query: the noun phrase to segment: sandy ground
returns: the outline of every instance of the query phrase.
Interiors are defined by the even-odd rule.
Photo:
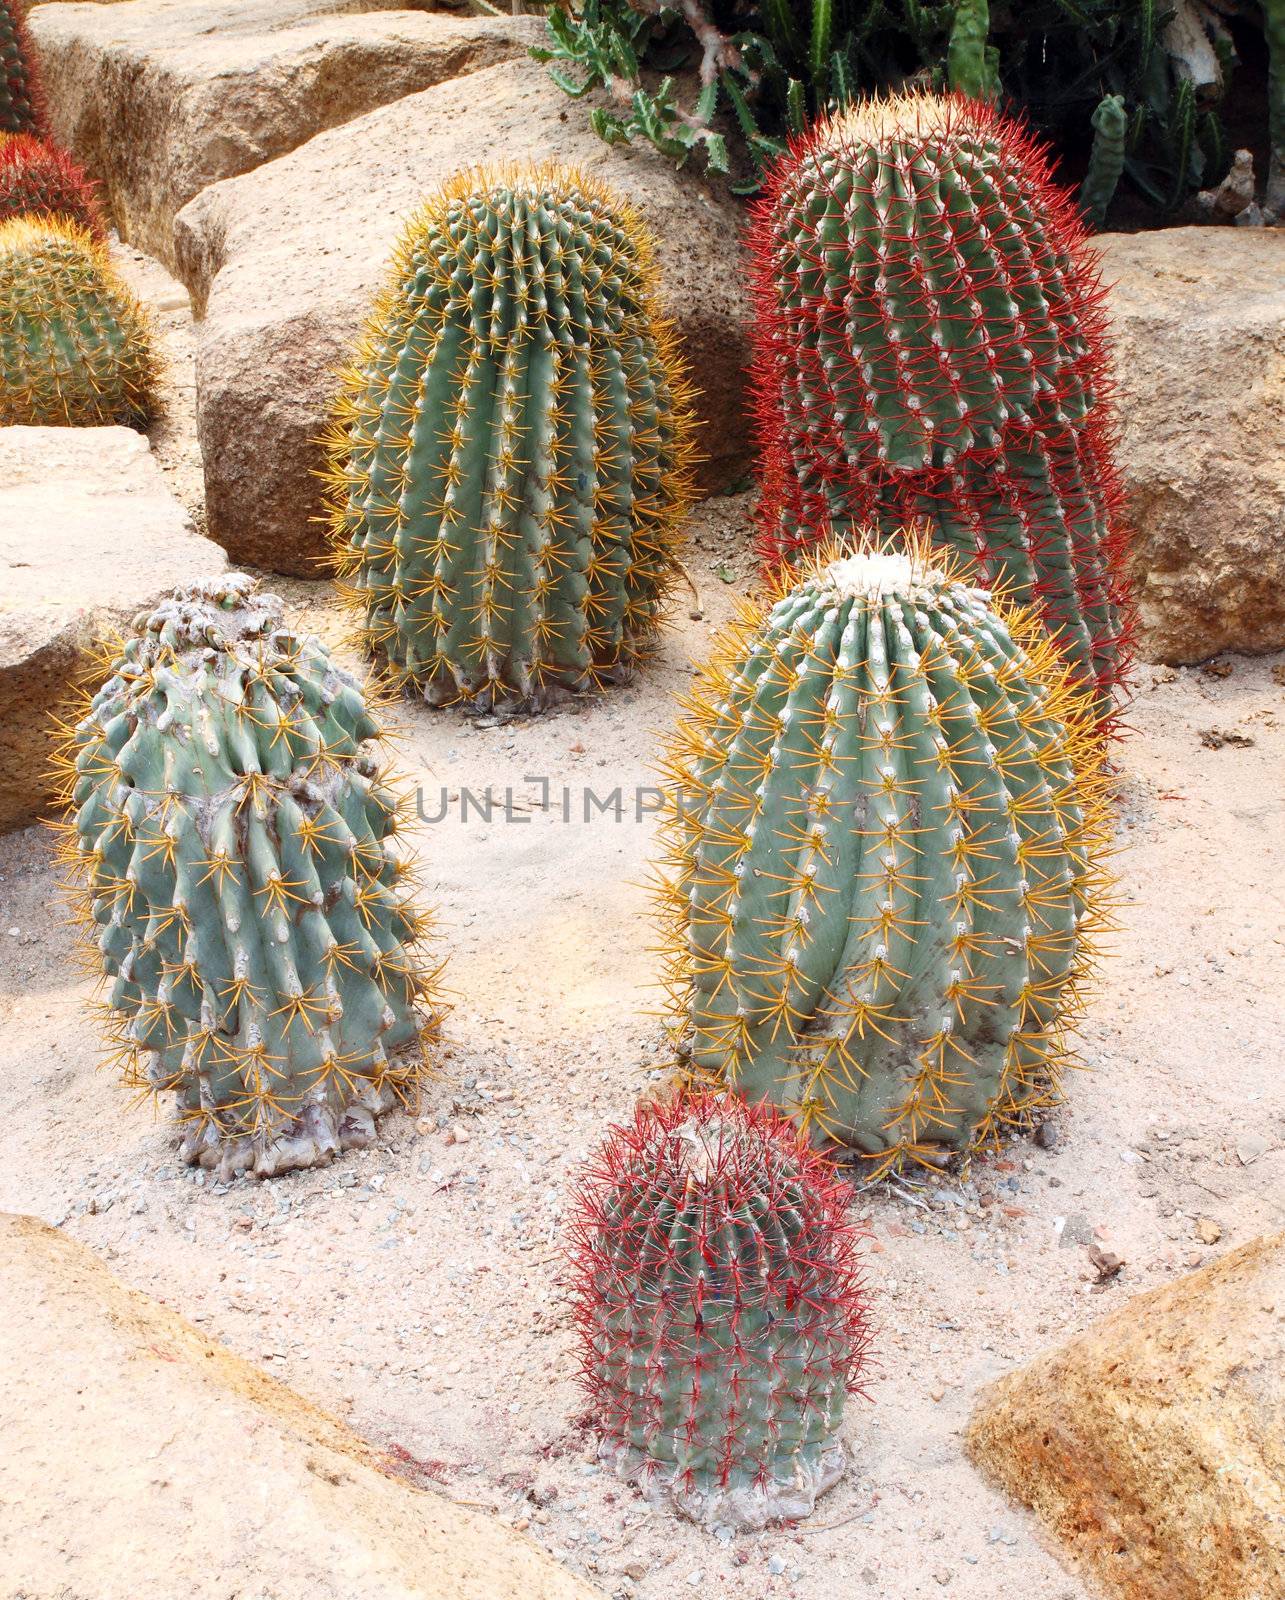
[[[697,520],[690,564],[703,615],[682,614],[657,663],[634,687],[535,721],[493,726],[408,707],[403,763],[425,797],[418,837],[456,1001],[438,1066],[417,1113],[386,1118],[379,1146],[322,1171],[222,1190],[175,1166],[170,1129],[97,1067],[98,1045],[83,1008],[89,991],[54,908],[48,840],[38,828],[0,840],[0,1208],[38,1213],[99,1250],[122,1279],[157,1296],[400,1456],[410,1477],[511,1520],[610,1594],[670,1600],[696,1592],[746,1596],[1081,1600],[1087,1592],[1042,1543],[1036,1525],[986,1488],[963,1457],[959,1438],[980,1385],[1133,1294],[1285,1220],[1285,1090],[1279,1062],[1285,1023],[1285,665],[1237,659],[1213,670],[1143,670],[1120,759],[1121,922],[1081,1039],[1089,1066],[1046,1134],[975,1165],[969,1179],[866,1193],[857,1204],[871,1231],[869,1274],[880,1333],[870,1401],[848,1407],[852,1472],[802,1527],[723,1541],[655,1512],[599,1470],[577,1397],[560,1257],[563,1194],[579,1163],[663,1063],[645,888],[654,828],[634,810],[673,702],[748,570],[745,498],[709,502]],[[180,418],[158,447],[181,492],[195,483]],[[279,585],[327,633],[338,625],[323,585]],[[513,790],[512,819],[461,815],[460,795]],[[1087,1254],[1093,1242],[1125,1259],[1118,1278],[1099,1286]],[[620,789],[623,814],[584,814],[584,796]],[[153,300],[173,292],[156,268],[136,263],[136,280]],[[173,389],[185,389],[180,347]]]

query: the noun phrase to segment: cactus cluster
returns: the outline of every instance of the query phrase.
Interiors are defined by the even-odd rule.
[[[107,980],[105,1012],[130,1083],[177,1096],[184,1159],[230,1174],[268,1175],[328,1160],[339,1149],[369,1141],[375,1115],[406,1094],[423,1071],[422,1041],[437,1017],[433,974],[419,953],[428,919],[408,898],[412,870],[397,843],[398,803],[372,750],[380,730],[357,682],[333,663],[325,646],[284,626],[280,601],[239,576],[185,589],[136,620],[134,634],[107,660],[107,677],[62,741],[63,847],[95,964]]]
[[[0,133],[27,133],[43,138],[47,131],[44,99],[25,16],[26,0],[0,0]]]
[[[908,96],[863,104],[818,125],[775,170],[754,218],[755,390],[762,457],[762,539],[769,560],[785,559],[828,538],[831,526],[857,520],[886,536],[920,518],[941,543],[970,558],[1022,602],[1035,605],[1105,709],[1125,667],[1129,617],[1106,377],[1101,283],[1085,250],[1083,230],[1069,197],[1053,183],[1045,154],[1025,132],[987,106],[957,97]]]
[[[776,170],[756,219],[757,391],[764,455],[763,535],[776,587],[724,631],[689,696],[666,757],[670,793],[659,887],[683,1088],[612,1131],[574,1193],[570,1253],[582,1386],[616,1472],[706,1526],[754,1529],[804,1516],[844,1472],[843,1405],[860,1388],[870,1335],[850,1193],[828,1157],[853,1158],[870,1177],[955,1163],[1056,1101],[1080,991],[1109,898],[1102,711],[1123,670],[1126,623],[1100,297],[1076,219],[1027,135],[973,102],[916,98],[859,106],[819,126]],[[60,742],[61,852],[126,1082],[177,1099],[183,1158],[228,1178],[307,1168],[372,1138],[375,1117],[415,1089],[443,1009],[371,699],[318,640],[287,627],[281,602],[237,575],[176,591],[110,648]],[[326,443],[335,569],[371,656],[428,703],[525,710],[626,677],[649,647],[678,567],[678,529],[689,504],[693,422],[672,330],[658,311],[652,246],[635,212],[582,173],[546,166],[465,172],[434,194],[409,224],[340,395]],[[15,139],[0,150],[0,193],[44,197],[0,226],[0,422],[141,422],[151,410],[155,371],[146,316],[109,269],[90,193],[62,158]],[[990,69],[983,7],[961,7],[960,55],[980,83]]]
[[[647,650],[673,579],[676,536],[689,499],[690,420],[672,332],[656,308],[651,245],[633,210],[585,176],[551,166],[525,170],[465,172],[439,190],[413,219],[396,254],[390,285],[376,303],[356,365],[347,373],[329,442],[331,499],[337,568],[372,654],[431,702],[535,708],[560,695],[626,677]]]
[[[747,604],[697,682],[671,745],[668,856],[660,884],[680,1047],[694,1072],[788,1111],[823,1146],[855,1151],[875,1174],[968,1152],[1056,1099],[1065,1035],[1103,908],[1104,760],[1089,697],[1075,685],[1036,618],[953,577],[930,547],[905,534],[893,548],[830,549],[818,554],[763,607]]]
[[[82,229],[59,218],[20,216],[0,224],[0,425],[144,425],[154,411],[157,371],[151,328],[146,312],[111,267],[104,247]]]
[[[846,1212],[849,1190],[787,1120],[733,1097],[685,1096],[639,1110],[631,1125],[614,1129],[580,1184],[572,1210],[573,1297],[581,1354],[581,1379],[606,1457],[654,1499],[667,1498],[683,1513],[705,1524],[749,1528],[804,1516],[845,1470],[845,1452],[839,1433],[845,1399],[859,1385],[869,1334],[859,1263],[859,1234]]]
[[[56,217],[68,221],[100,241],[105,237],[105,229],[93,186],[78,165],[65,152],[29,134],[0,134],[0,223],[19,216]]]

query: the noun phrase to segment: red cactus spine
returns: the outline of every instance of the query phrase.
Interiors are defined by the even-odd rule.
[[[669,1498],[680,1512],[701,1522],[747,1528],[806,1515],[846,1467],[839,1430],[846,1394],[858,1390],[870,1333],[859,1264],[860,1232],[846,1214],[850,1191],[792,1123],[766,1107],[714,1095],[687,1095],[639,1110],[632,1125],[615,1128],[582,1180],[572,1210],[572,1261],[582,1383],[607,1456],[652,1499]]]
[[[26,0],[0,0],[0,133],[28,133],[44,138],[48,132],[43,94],[34,49],[26,23]]]
[[[73,222],[101,242],[105,239],[105,227],[93,183],[66,152],[29,134],[0,135],[0,222],[24,215],[61,218]]]
[[[1020,124],[964,97],[908,96],[851,107],[796,141],[769,180],[751,229],[755,307],[754,388],[762,463],[761,545],[769,566],[824,541],[838,522],[873,521],[886,534],[918,517],[937,541],[972,557],[1018,601],[1035,603],[1081,673],[1106,694],[1121,680],[1131,623],[1111,441],[1103,288],[1074,204],[1054,180],[1045,151]]]

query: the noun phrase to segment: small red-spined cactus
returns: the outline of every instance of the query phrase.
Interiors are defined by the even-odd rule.
[[[770,566],[825,541],[833,527],[858,522],[889,533],[914,521],[940,544],[971,557],[1017,601],[1036,605],[1085,680],[1107,695],[1123,677],[1131,617],[1111,445],[1103,286],[1071,195],[1055,182],[1045,151],[1020,123],[961,96],[910,95],[856,105],[821,123],[794,144],[768,181],[751,233],[755,303],[755,403],[762,461],[761,545]]]
[[[33,47],[26,21],[27,0],[0,0],[0,132],[31,133],[43,138],[48,130],[43,93]]]
[[[94,185],[79,166],[65,151],[30,134],[0,135],[0,223],[17,216],[56,217],[69,220],[101,242],[105,237],[105,228]]]
[[[582,1380],[606,1457],[653,1500],[668,1498],[681,1513],[705,1524],[750,1528],[804,1516],[844,1472],[846,1457],[839,1431],[846,1395],[859,1389],[870,1333],[859,1261],[861,1234],[846,1212],[851,1190],[794,1125],[766,1106],[750,1106],[736,1096],[685,1093],[638,1110],[632,1124],[614,1128],[580,1183],[572,1208],[572,1261]]]

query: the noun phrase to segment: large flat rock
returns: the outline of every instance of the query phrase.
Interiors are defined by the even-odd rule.
[[[544,66],[512,60],[400,101],[327,133],[253,173],[209,187],[181,212],[176,223],[178,271],[205,316],[198,330],[198,410],[210,530],[236,559],[291,573],[313,573],[323,548],[317,444],[335,389],[332,374],[347,358],[406,216],[434,184],[484,157],[562,160],[598,175],[639,206],[658,239],[662,298],[676,325],[701,398],[705,486],[722,486],[744,472],[748,455],[744,397],[746,294],[739,238],[744,212],[732,197],[673,167],[651,149],[614,150],[591,133],[583,112],[550,82]]]
[[[168,488],[144,436],[126,427],[72,428],[0,427],[0,832],[34,821],[46,806],[51,717],[65,702],[95,643],[113,628],[124,626],[174,585],[217,574],[228,565],[221,547],[195,534],[185,512]]]
[[[90,1595],[96,1600],[259,1600],[594,1600],[595,1592],[502,1524],[385,1474],[374,1452],[338,1421],[209,1339],[166,1307],[120,1285],[90,1251],[34,1218],[0,1214],[7,1311],[0,1321],[0,1497],[12,1512],[0,1520],[0,1593],[37,1600]]]
[[[1285,647],[1285,286],[1285,245],[1278,231],[1208,227],[1100,237],[1114,326],[1121,434],[1120,458],[1135,532],[1134,578],[1141,609],[1143,659],[1175,663],[1196,663],[1222,651],[1263,652]]]
[[[1089,1571],[1116,1600],[1272,1600],[1285,1594],[1285,1233],[1253,1241],[1175,1283],[1134,1298],[1067,1345],[1002,1378],[983,1394],[969,1430],[967,1444],[977,1464],[1056,1533],[1071,1561]]]
[[[55,135],[74,151],[96,181],[120,235],[172,267],[174,215],[208,183],[246,172],[287,152],[317,134],[391,101],[524,51],[543,31],[537,18],[459,17],[351,0],[120,0],[114,5],[58,3],[37,8],[30,18],[47,85]]]

